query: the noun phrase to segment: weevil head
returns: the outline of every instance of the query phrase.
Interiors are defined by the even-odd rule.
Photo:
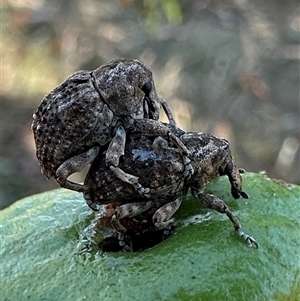
[[[139,60],[118,59],[109,62],[95,70],[91,75],[94,77],[95,87],[98,92],[101,96],[102,101],[112,110],[115,115],[120,116],[136,118],[148,118],[158,120],[159,117],[160,105],[158,96],[156,92],[152,73],[150,69]]]

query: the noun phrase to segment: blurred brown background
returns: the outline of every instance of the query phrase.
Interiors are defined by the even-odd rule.
[[[143,61],[153,70],[157,90],[169,103],[181,128],[196,131],[207,131],[229,139],[232,145],[236,163],[247,170],[256,172],[264,170],[272,177],[299,184],[299,152],[299,54],[300,30],[299,1],[259,0],[229,0],[225,1],[199,0],[41,0],[6,0],[2,2],[1,124],[1,207],[4,208],[16,200],[25,196],[58,187],[53,180],[48,180],[41,174],[35,155],[35,148],[30,127],[32,116],[44,95],[75,71],[81,69],[93,69],[107,61],[118,57],[137,58]]]

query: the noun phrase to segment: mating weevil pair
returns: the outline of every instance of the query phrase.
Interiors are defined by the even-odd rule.
[[[237,169],[233,163],[228,141],[209,134],[185,132],[177,128],[170,109],[165,101],[156,94],[151,71],[141,61],[120,59],[108,63],[91,72],[81,71],[75,73],[43,99],[33,118],[32,128],[36,144],[37,155],[42,171],[48,178],[53,177],[63,187],[84,193],[88,205],[94,210],[98,210],[100,204],[119,203],[111,215],[111,225],[120,235],[120,244],[124,244],[122,238],[128,230],[122,221],[127,218],[133,218],[150,211],[155,230],[167,229],[173,220],[172,216],[181,204],[181,197],[190,187],[193,195],[208,207],[228,216],[240,236],[250,245],[258,246],[255,240],[241,231],[239,222],[221,199],[202,192],[206,184],[221,175],[227,175],[232,187],[231,191],[234,198],[249,197],[242,190],[241,170]],[[89,163],[92,163],[83,185],[71,182],[67,179],[70,174],[79,171]],[[164,124],[158,121],[160,106],[162,106],[171,124]],[[131,249],[125,244],[124,249]]]
[[[110,62],[93,71],[77,71],[64,82],[49,93],[42,101],[37,111],[33,116],[32,128],[36,145],[36,154],[43,173],[49,178],[54,177],[62,187],[82,192],[88,187],[72,182],[67,179],[70,175],[81,170],[87,165],[92,162],[102,149],[107,149],[105,160],[108,166],[114,167],[116,172],[121,172],[118,168],[119,159],[124,153],[124,148],[126,141],[126,132],[133,130],[142,130],[150,134],[156,134],[174,141],[182,152],[187,154],[187,149],[165,126],[158,122],[160,105],[163,107],[171,123],[175,125],[171,112],[166,102],[157,95],[155,88],[151,71],[141,62],[137,60],[118,59]]]

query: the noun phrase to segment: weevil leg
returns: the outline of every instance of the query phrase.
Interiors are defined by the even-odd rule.
[[[194,190],[192,191],[193,195],[198,199],[207,207],[211,209],[215,210],[220,213],[226,214],[227,216],[233,224],[234,228],[237,232],[240,237],[246,242],[248,246],[253,246],[258,249],[258,244],[254,238],[246,234],[242,231],[241,230],[241,225],[237,218],[234,215],[223,201],[215,196],[214,195],[201,193]]]
[[[162,96],[158,95],[158,99],[168,119],[170,124],[171,125],[175,127],[177,127],[176,122],[173,116],[173,114],[168,104]]]
[[[129,184],[133,185],[138,183],[138,180],[139,178],[133,175],[126,173],[121,169],[118,167],[110,166],[110,168],[115,174],[119,179]]]
[[[156,229],[160,230],[165,228],[169,226],[174,220],[174,218],[171,218],[181,205],[182,201],[181,196],[174,201],[168,203],[160,207],[154,214],[152,218],[154,224],[156,228]]]
[[[146,134],[160,136],[167,139],[175,144],[184,155],[189,155],[189,151],[185,145],[180,141],[180,139],[173,134],[168,127],[158,121],[154,120],[146,119],[129,119],[129,123],[133,126],[133,130],[136,130],[141,131]]]
[[[146,211],[151,208],[154,204],[154,201],[149,201],[145,202],[138,202],[128,203],[120,206],[116,208],[115,213],[112,217],[111,223],[117,232],[122,233],[126,233],[127,229],[122,225],[120,221],[122,218],[129,217],[133,217],[138,215]]]
[[[150,190],[149,188],[144,188],[138,181],[138,177],[124,172],[123,170],[118,167],[120,158],[124,153],[125,146],[126,140],[126,135],[125,130],[122,126],[118,126],[117,130],[115,135],[110,143],[106,152],[106,164],[110,166],[110,168],[116,175],[121,180],[134,186],[137,191],[143,196],[147,197]]]
[[[120,157],[125,154],[124,153],[126,140],[126,133],[124,127],[120,125],[121,126],[118,126],[115,134],[110,143],[106,152],[106,163],[109,167],[109,165],[118,166],[119,164]]]
[[[183,155],[182,154],[182,158],[184,169],[183,175],[186,180],[190,179],[194,172],[194,169],[191,163],[191,161],[187,156]],[[155,151],[159,151],[161,149],[169,149],[173,150],[173,147],[169,147],[167,140],[159,136],[160,137],[155,138],[155,139],[153,142],[152,146]]]
[[[150,188],[146,188],[141,185],[138,181],[139,178],[133,175],[126,173],[121,169],[118,167],[110,166],[110,168],[115,174],[119,179],[127,183],[132,185],[139,194],[144,197],[149,198]]]
[[[127,252],[133,252],[133,244],[132,240],[127,238],[127,240],[124,233],[118,233],[118,237],[119,245],[122,249],[122,251]]]
[[[187,156],[183,155],[184,172],[183,175],[185,178],[185,180],[189,180],[194,173],[194,169],[191,163],[191,161]]]
[[[66,179],[72,174],[76,172],[80,172],[83,168],[93,161],[98,154],[100,150],[100,146],[96,146],[89,149],[89,150],[85,152],[70,158],[60,165],[56,171],[56,179],[57,183],[59,183],[61,187],[73,190],[79,192],[84,192],[88,190],[88,188],[84,185],[72,182]]]

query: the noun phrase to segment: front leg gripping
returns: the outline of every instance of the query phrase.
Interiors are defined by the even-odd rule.
[[[67,179],[70,175],[76,172],[80,172],[84,167],[93,162],[93,161],[99,153],[100,149],[99,145],[91,148],[85,152],[70,158],[63,163],[59,166],[56,172],[56,179],[57,183],[59,183],[61,187],[65,188],[79,192],[85,192],[89,189],[84,185],[72,182]]]
[[[254,238],[244,233],[241,229],[241,224],[225,203],[220,199],[213,195],[199,192],[200,191],[193,190],[192,192],[193,196],[197,198],[199,200],[207,207],[211,209],[213,209],[220,213],[226,214],[232,223],[239,236],[246,242],[248,246],[253,246],[258,249],[258,244]]]
[[[160,122],[155,120],[145,119],[130,119],[129,122],[133,127],[133,130],[137,130],[149,135],[153,135],[160,136],[174,143],[179,149],[181,151],[183,155],[189,155],[189,151],[186,146],[182,143],[178,137],[177,137],[172,133],[171,133],[170,129]]]

